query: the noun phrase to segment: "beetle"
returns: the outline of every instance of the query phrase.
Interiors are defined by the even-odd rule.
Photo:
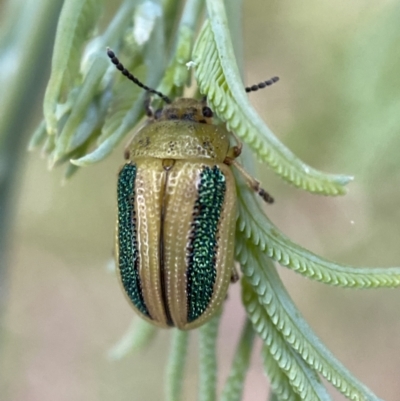
[[[119,171],[117,190],[118,211],[116,233],[116,261],[118,274],[125,294],[136,312],[147,321],[164,328],[175,327],[182,330],[194,329],[207,322],[219,309],[226,297],[229,284],[235,275],[234,262],[234,240],[236,216],[236,197],[235,180],[230,166],[235,166],[254,190],[269,204],[274,200],[235,160],[240,154],[242,145],[236,137],[237,146],[231,146],[231,134],[224,126],[213,124],[213,112],[204,99],[179,98],[173,101],[163,94],[144,85],[122,65],[112,50],[107,49],[107,53],[112,62],[126,77],[145,90],[158,96],[166,103],[165,107],[154,112],[147,98],[145,105],[148,121],[132,138],[125,151],[126,162]],[[278,77],[244,89],[248,92],[257,90],[276,82]]]

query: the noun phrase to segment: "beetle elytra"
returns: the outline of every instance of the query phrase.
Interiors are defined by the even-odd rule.
[[[125,152],[126,162],[120,170],[118,180],[118,210],[116,236],[116,264],[122,287],[129,301],[137,313],[149,322],[164,328],[173,327],[183,330],[193,329],[205,323],[219,310],[226,296],[231,278],[235,276],[234,265],[234,242],[236,215],[236,196],[235,181],[231,168],[232,164],[242,173],[251,187],[268,203],[272,203],[272,198],[260,186],[235,160],[240,155],[241,145],[237,139],[237,146],[231,146],[231,135],[223,125],[213,125],[213,113],[204,100],[181,98],[172,101],[161,93],[144,85],[121,64],[109,48],[107,53],[111,60],[126,77],[147,91],[160,97],[167,105],[153,113],[150,102],[146,102],[147,123],[134,135]],[[268,81],[245,89],[249,92],[262,88],[277,81],[276,77]]]

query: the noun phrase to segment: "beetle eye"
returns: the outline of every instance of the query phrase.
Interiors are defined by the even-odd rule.
[[[209,118],[213,117],[213,113],[211,109],[209,107],[205,106],[204,108],[203,106],[202,112],[203,116],[207,118]]]

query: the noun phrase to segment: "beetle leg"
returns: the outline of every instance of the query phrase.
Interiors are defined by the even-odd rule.
[[[233,149],[234,158],[235,158],[239,157],[242,152],[242,147],[243,145],[239,138],[237,137],[235,133],[231,133],[234,138],[236,142],[236,146],[235,146],[231,149]]]
[[[130,152],[128,148],[128,146],[129,144],[125,147],[124,152],[124,158],[125,160],[129,160],[130,158]]]
[[[231,283],[236,283],[239,279],[239,273],[236,267],[237,266],[233,266],[231,276]]]
[[[230,134],[234,137],[234,138],[236,142],[236,145],[231,147],[228,151],[226,158],[224,161],[225,164],[231,165],[234,160],[238,157],[239,157],[242,151],[242,143],[237,136],[233,133]]]
[[[239,281],[240,278],[238,270],[236,266],[234,265],[232,268],[232,270],[230,280],[231,283],[234,284]],[[227,301],[229,297],[229,296],[228,292],[225,297],[225,301]]]
[[[236,161],[228,158],[225,162],[230,165],[233,165],[239,172],[244,178],[250,187],[251,188],[267,203],[272,204],[274,201],[273,197],[266,191],[260,186],[260,182],[253,177]]]
[[[234,265],[232,268],[232,270],[230,280],[231,283],[234,284],[238,282],[240,278],[238,270],[236,266]],[[227,301],[229,297],[229,296],[228,292],[225,297],[225,301]]]

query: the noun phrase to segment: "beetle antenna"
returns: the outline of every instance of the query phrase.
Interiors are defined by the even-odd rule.
[[[145,85],[141,82],[126,69],[116,56],[114,52],[109,48],[107,48],[107,54],[111,61],[121,73],[138,86],[149,92],[154,94],[158,96],[165,102],[169,104],[172,103],[171,99],[165,95],[160,92],[153,89]]]
[[[279,81],[279,77],[275,76],[268,80],[245,88],[245,90],[247,93],[259,90],[271,85]]]

